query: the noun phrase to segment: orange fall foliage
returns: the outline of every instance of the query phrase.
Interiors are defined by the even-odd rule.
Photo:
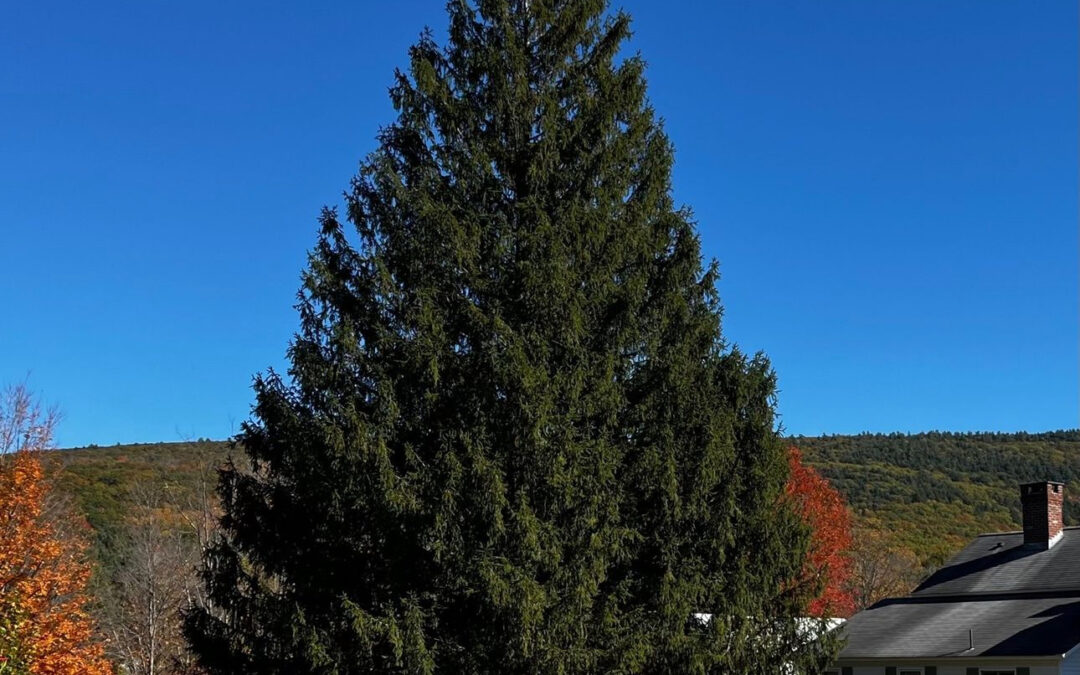
[[[37,675],[111,675],[112,669],[104,656],[102,646],[93,639],[93,625],[85,607],[89,599],[84,590],[91,571],[85,560],[85,538],[60,533],[45,511],[50,486],[45,480],[41,459],[35,450],[22,449],[0,458],[0,616],[9,635],[5,645],[10,653],[0,655],[0,668],[10,667]]]

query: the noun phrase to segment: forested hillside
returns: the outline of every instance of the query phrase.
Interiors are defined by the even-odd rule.
[[[973,535],[984,531],[1019,528],[1018,482],[1051,479],[1067,482],[1066,522],[1072,525],[1080,521],[1080,431],[1071,430],[1032,434],[975,433],[867,434],[852,436],[794,437],[790,441],[802,449],[807,460],[847,497],[858,526],[879,531],[891,541],[914,552],[925,566],[938,565]],[[227,456],[228,443],[202,440],[193,442],[126,445],[69,449],[56,453],[59,486],[85,514],[99,536],[99,549],[107,565],[113,540],[120,531],[136,485],[156,485],[166,501],[182,509],[198,501],[208,479],[206,469]]]
[[[926,566],[937,566],[976,533],[1020,528],[1019,483],[1043,480],[1056,480],[1066,482],[1066,524],[1077,524],[1080,512],[1080,431],[1072,430],[1031,434],[976,433],[864,434],[853,436],[795,437],[791,442],[803,449],[806,458],[846,496],[859,524],[889,534],[894,542],[912,550]]]
[[[85,515],[95,534],[96,557],[106,566],[112,565],[134,510],[146,507],[149,500],[160,513],[165,507],[190,511],[203,509],[207,498],[212,499],[216,481],[214,468],[228,456],[229,442],[201,440],[190,442],[161,443],[87,447],[53,452],[50,465],[60,493],[70,500],[77,511]]]

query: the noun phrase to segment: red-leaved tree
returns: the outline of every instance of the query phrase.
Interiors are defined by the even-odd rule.
[[[813,584],[823,589],[807,608],[813,617],[848,617],[854,610],[854,602],[848,582],[851,575],[851,551],[852,543],[850,515],[843,497],[814,469],[804,464],[799,448],[790,447],[790,475],[787,486],[787,495],[795,501],[796,508],[812,529],[811,543],[801,583]]]

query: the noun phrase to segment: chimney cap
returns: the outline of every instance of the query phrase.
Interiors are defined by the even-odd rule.
[[[1024,483],[1020,484],[1021,493],[1022,497],[1031,494],[1037,494],[1051,489],[1055,493],[1061,493],[1066,483],[1055,481],[1048,481],[1041,481]]]

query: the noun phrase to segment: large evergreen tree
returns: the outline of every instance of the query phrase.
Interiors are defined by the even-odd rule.
[[[746,357],[722,341],[714,267],[703,268],[693,221],[671,198],[672,147],[647,100],[643,61],[618,55],[628,32],[628,16],[608,13],[605,0],[451,0],[448,46],[441,49],[427,33],[411,51],[410,72],[398,74],[391,94],[398,113],[347,193],[347,223],[327,209],[300,293],[301,328],[290,348],[289,379],[272,374],[257,379],[255,413],[238,438],[248,461],[222,473],[223,537],[206,555],[204,576],[213,605],[190,613],[186,630],[200,660],[211,673],[773,673],[784,662],[796,672],[814,671],[829,654],[829,640],[811,642],[795,617],[809,601],[798,584],[810,533],[784,498],[788,454],[774,427],[774,376],[764,357]]]

